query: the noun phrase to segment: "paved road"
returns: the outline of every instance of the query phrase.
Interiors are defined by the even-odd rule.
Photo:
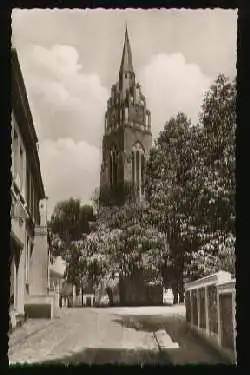
[[[30,321],[20,331],[16,331],[10,338],[9,358],[10,364],[19,363],[77,363],[97,364],[114,363],[137,364],[176,364],[199,363],[223,363],[219,356],[195,337],[185,324],[185,309],[183,305],[175,306],[120,308],[89,308],[61,309],[60,317],[51,321]]]

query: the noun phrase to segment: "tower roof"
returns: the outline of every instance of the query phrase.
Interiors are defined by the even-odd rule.
[[[120,72],[133,72],[132,58],[132,54],[130,44],[128,34],[127,27],[126,25],[125,35],[125,39],[124,44],[123,51],[120,68]]]

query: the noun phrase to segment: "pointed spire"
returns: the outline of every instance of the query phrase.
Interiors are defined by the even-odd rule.
[[[120,72],[133,72],[132,58],[132,54],[129,40],[127,28],[127,22],[126,24],[125,35],[125,39],[124,44],[122,58],[120,68]]]

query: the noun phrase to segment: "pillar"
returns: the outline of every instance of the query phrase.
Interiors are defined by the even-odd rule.
[[[218,327],[218,343],[220,347],[221,345],[221,324],[220,307],[220,295],[218,291],[218,288],[216,288],[217,290],[217,311]]]
[[[20,255],[19,266],[17,270],[16,281],[16,289],[17,293],[16,300],[16,312],[23,315],[24,313],[24,298],[25,278],[25,254],[24,249],[20,251]]]
[[[234,344],[234,351],[235,361],[237,364],[237,353],[236,340],[237,332],[236,315],[236,291],[237,290],[233,289],[232,294],[232,316],[233,326]]]
[[[76,288],[74,284],[72,287],[73,298],[72,303],[74,308],[76,301]]]
[[[37,296],[47,295],[48,289],[48,254],[47,231],[47,226],[36,226],[35,229],[34,247],[33,250],[30,263],[30,295]]]
[[[197,290],[197,312],[198,318],[197,327],[200,328],[200,296],[199,287]]]
[[[205,286],[205,311],[206,327],[206,334],[209,335],[209,312],[208,299],[208,295],[207,286]]]
[[[190,322],[192,326],[193,324],[193,293],[191,289],[190,292],[190,307],[191,311],[190,316]]]

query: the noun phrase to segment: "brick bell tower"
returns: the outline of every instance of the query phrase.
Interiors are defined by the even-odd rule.
[[[102,144],[102,159],[100,179],[100,185],[101,189],[106,186],[110,189],[117,187],[122,187],[126,182],[131,183],[135,190],[136,197],[140,199],[143,195],[144,178],[145,172],[145,164],[152,144],[151,121],[151,114],[146,105],[146,101],[145,97],[142,93],[140,84],[136,83],[132,60],[132,55],[127,28],[126,26],[124,44],[119,74],[119,81],[111,87],[111,95],[107,102],[107,109],[105,113],[105,131]]]

